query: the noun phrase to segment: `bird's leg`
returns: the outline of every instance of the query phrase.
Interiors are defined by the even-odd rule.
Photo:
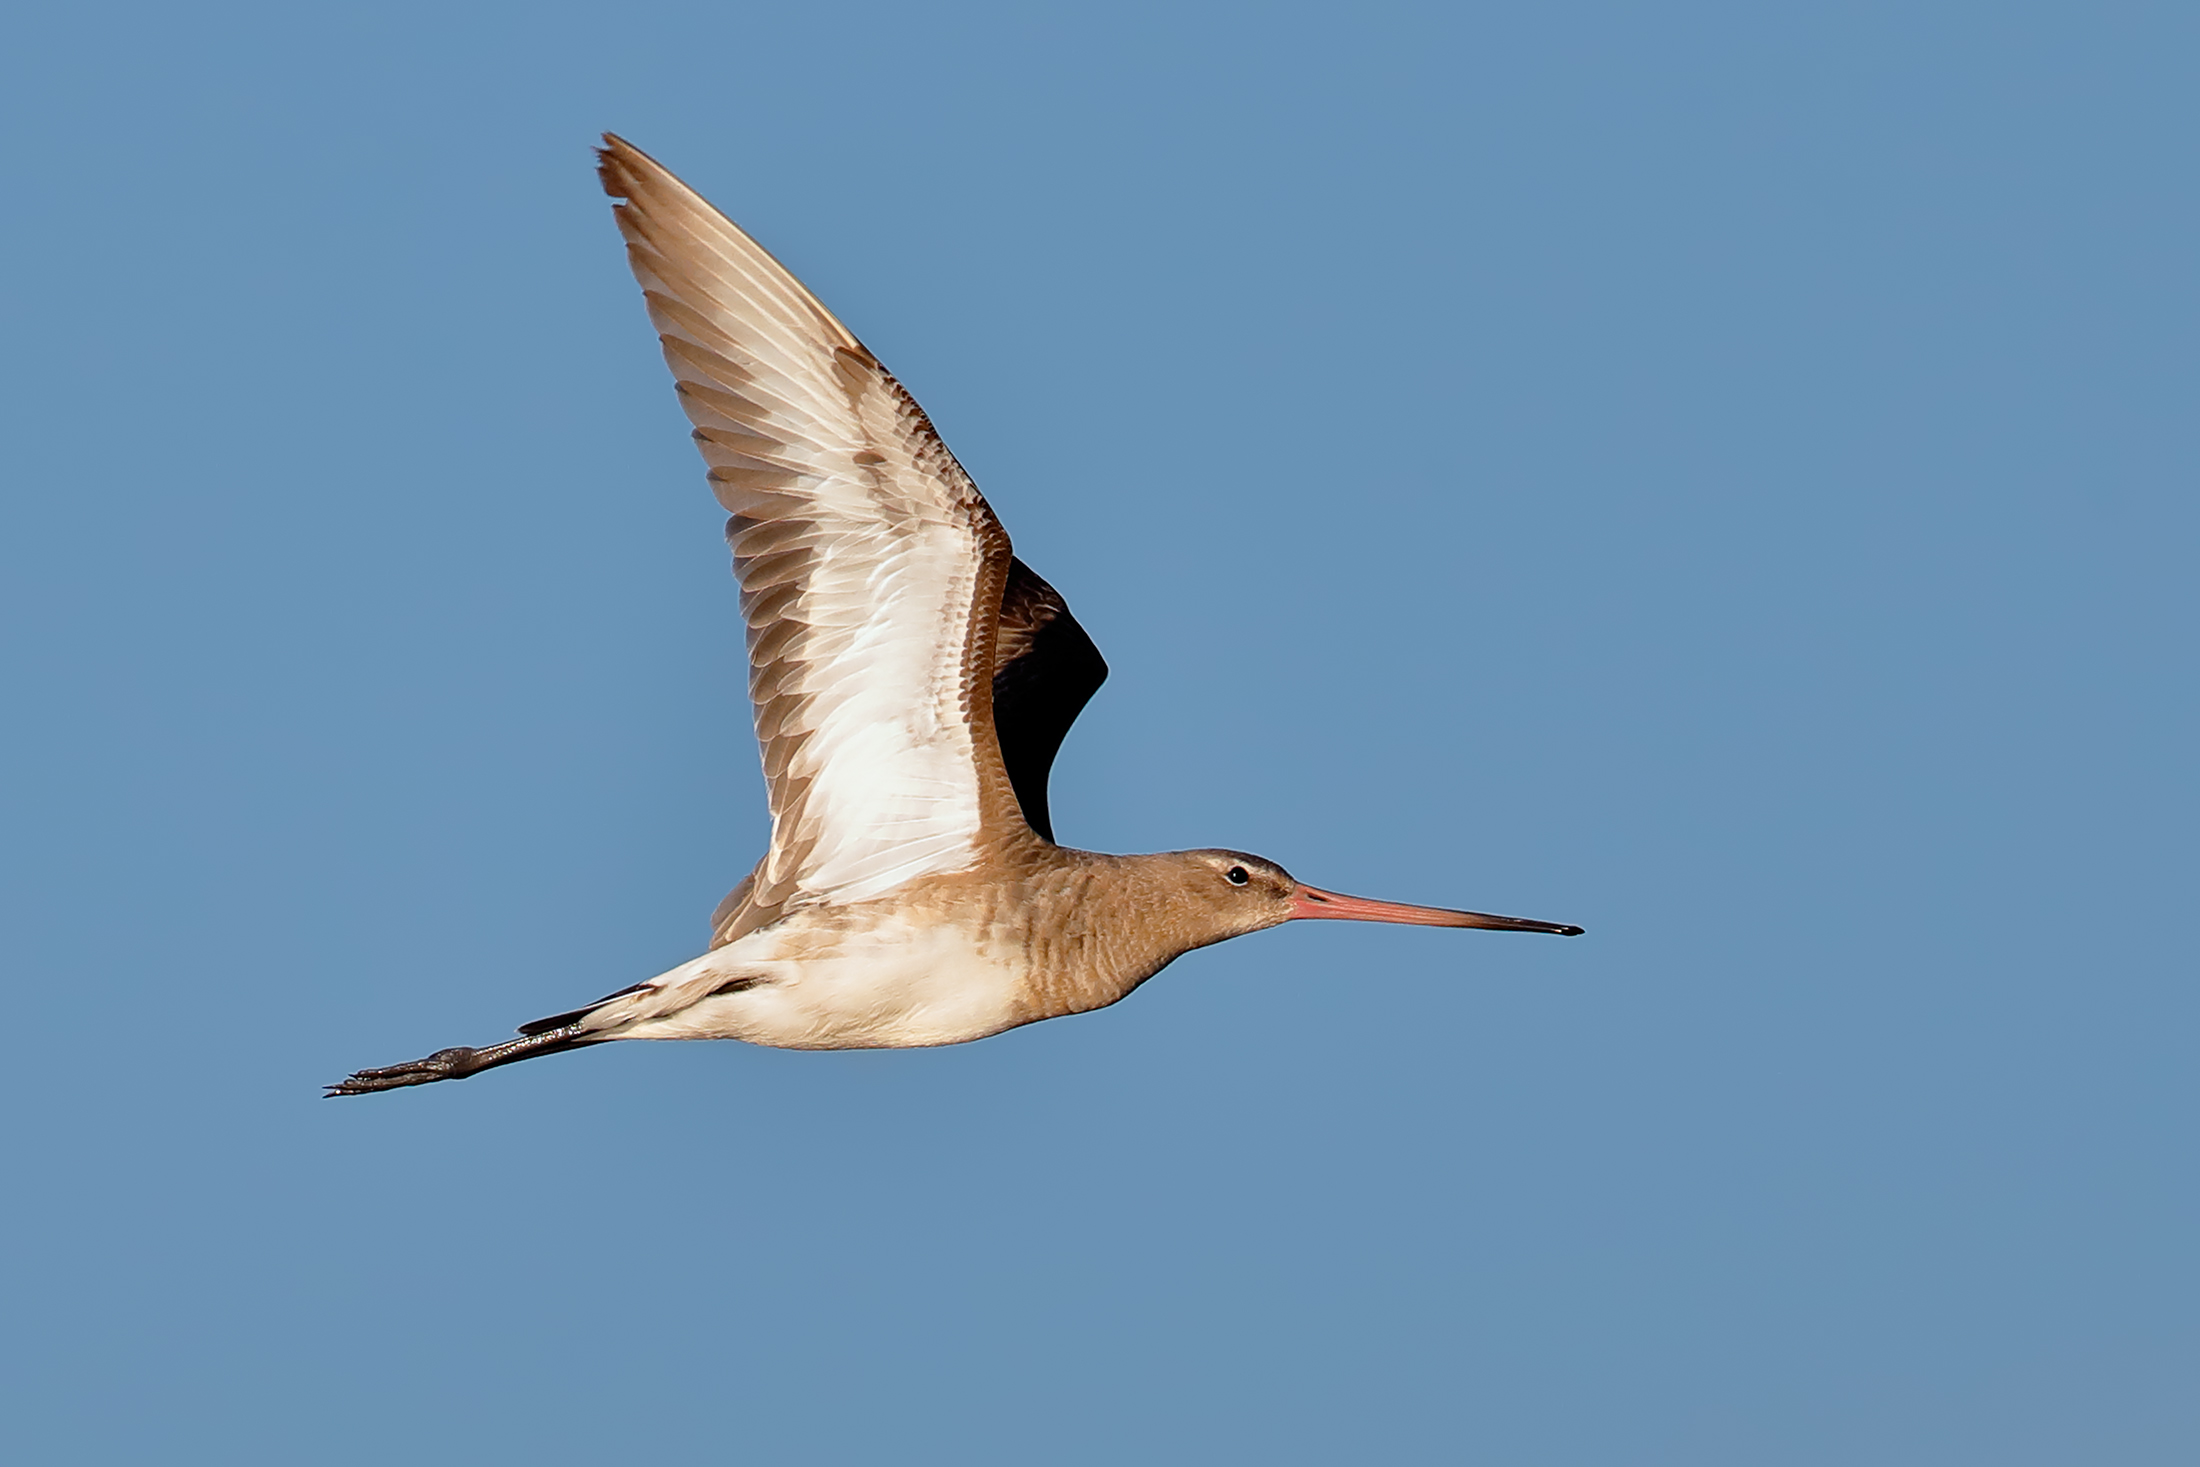
[[[578,1023],[542,1033],[518,1038],[484,1048],[456,1047],[443,1049],[423,1059],[386,1067],[359,1071],[327,1089],[328,1096],[355,1095],[467,1077],[487,1069],[596,1042],[582,1036]]]

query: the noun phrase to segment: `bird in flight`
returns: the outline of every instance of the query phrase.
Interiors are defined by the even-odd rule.
[[[619,1040],[730,1038],[795,1049],[922,1047],[957,1043],[1115,1003],[1187,951],[1294,920],[1340,919],[1577,935],[1578,926],[1350,897],[1305,885],[1268,859],[1222,848],[1121,857],[1057,845],[1047,807],[1048,773],[1069,726],[1107,675],[1104,661],[1057,591],[1016,557],[1000,522],[912,396],[826,307],[754,240],[645,153],[607,134],[599,172],[727,525],[747,637],[749,685],[773,825],[767,853],[715,911],[709,951],[667,972],[570,1011],[521,1026],[515,1039],[355,1073],[328,1091],[351,1096],[469,1076],[523,1059]]]

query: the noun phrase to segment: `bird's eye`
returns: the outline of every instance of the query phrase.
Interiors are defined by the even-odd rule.
[[[1248,884],[1250,879],[1249,874],[1243,866],[1232,866],[1225,873],[1225,879],[1234,886],[1244,886]]]

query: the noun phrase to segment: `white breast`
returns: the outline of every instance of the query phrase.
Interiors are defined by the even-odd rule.
[[[943,1045],[984,1038],[1023,1021],[1021,972],[1006,952],[989,950],[981,938],[956,924],[892,918],[860,930],[831,932],[796,915],[663,975],[655,984],[696,993],[697,999],[680,1010],[621,1026],[606,1037],[641,1039],[732,1038],[782,1048],[886,1048]],[[746,977],[761,980],[737,992],[711,994],[721,983]]]

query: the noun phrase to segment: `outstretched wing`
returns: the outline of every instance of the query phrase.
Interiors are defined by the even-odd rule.
[[[984,836],[1019,818],[993,722],[993,663],[1012,550],[999,522],[911,396],[813,295],[748,236],[641,151],[607,134],[600,170],[636,274],[728,524],[748,637],[750,688],[773,822],[771,849],[730,904],[741,930],[754,930],[791,905],[873,898],[913,878],[972,865]]]
[[[1106,678],[1108,666],[1059,593],[1018,558],[1011,563],[995,645],[993,681],[994,720],[1006,769],[1025,820],[1044,840],[1054,840],[1048,804],[1048,779],[1053,761],[1072,723]]]
[[[1048,782],[1052,763],[1072,723],[1108,675],[1106,663],[1059,593],[1019,559],[1012,559],[995,642],[993,685],[994,722],[1003,762],[1024,820],[1042,839],[1054,840],[1048,804]],[[713,947],[722,946],[766,923],[775,912],[754,903],[758,871],[753,871],[724,898],[712,914]]]

